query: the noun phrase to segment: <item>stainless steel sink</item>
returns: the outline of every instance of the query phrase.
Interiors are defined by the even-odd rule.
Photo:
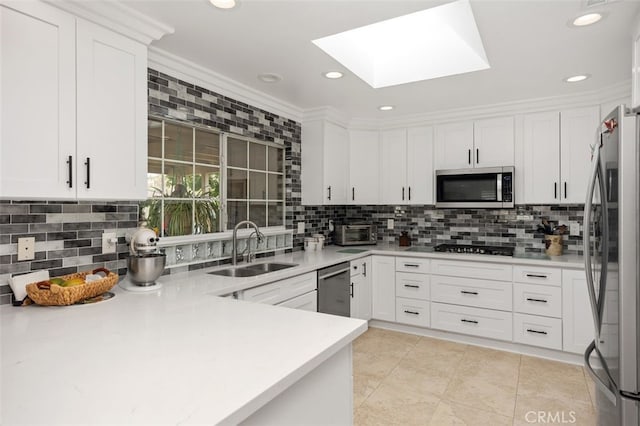
[[[296,264],[270,263],[261,263],[259,264],[253,264],[237,268],[228,268],[215,271],[208,273],[210,274],[231,277],[249,277],[263,274],[297,266]]]

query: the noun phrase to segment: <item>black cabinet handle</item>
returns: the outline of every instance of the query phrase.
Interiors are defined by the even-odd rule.
[[[469,149],[468,152],[468,164],[471,164],[471,149]]]
[[[85,163],[86,167],[87,178],[85,182],[87,189],[91,188],[90,187],[90,159],[88,156]]]
[[[479,148],[477,148],[476,151],[476,164],[479,164]]]
[[[527,332],[532,333],[538,334],[547,335],[548,333],[544,331],[542,331],[531,329],[527,329]]]
[[[478,295],[478,292],[469,291],[461,290],[460,292],[463,294]]]
[[[417,268],[421,265],[418,264],[404,263],[404,267],[412,267]]]
[[[566,200],[567,196],[567,183],[565,180],[564,185],[564,197]]]
[[[404,287],[411,288],[419,288],[421,287],[417,285],[405,284],[404,283]]]
[[[66,164],[67,162],[68,168],[68,173],[69,179],[67,182],[67,183],[70,189],[71,188],[73,187],[73,169],[72,164],[73,164],[71,155],[69,155]]]
[[[404,310],[405,313],[415,315],[419,315],[419,312],[412,311],[406,310]]]
[[[526,298],[527,301],[537,302],[544,303],[548,303],[548,301],[544,299],[530,298]]]
[[[328,200],[331,200],[331,186],[328,186]]]
[[[352,299],[354,296],[354,285],[352,282],[350,285],[350,295]]]
[[[474,320],[461,319],[461,322],[468,323],[478,324],[478,321]]]
[[[538,278],[547,278],[547,275],[537,274],[531,274],[527,273],[526,275],[527,277]]]
[[[405,198],[405,189],[406,188],[402,187],[402,199],[404,202]]]
[[[557,182],[554,182],[554,198],[557,198]]]
[[[411,201],[411,188],[409,185],[408,190],[408,200]]]
[[[363,276],[366,277],[367,273],[367,267],[366,269],[367,264],[365,263],[362,264],[363,268]]]
[[[352,200],[355,200],[355,189],[356,188],[352,187]]]

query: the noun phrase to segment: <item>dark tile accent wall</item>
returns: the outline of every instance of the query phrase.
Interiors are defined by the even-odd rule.
[[[138,205],[127,201],[106,203],[100,202],[23,201],[22,201],[0,201],[0,270],[0,304],[11,303],[13,295],[8,284],[8,277],[48,268],[51,276],[58,276],[92,269],[98,267],[105,267],[122,275],[126,274],[126,256],[128,249],[124,235],[137,227]],[[30,261],[17,261],[17,240],[22,237],[34,237],[36,242],[35,259]],[[102,232],[115,232],[118,237],[117,252],[113,254],[102,254]]]

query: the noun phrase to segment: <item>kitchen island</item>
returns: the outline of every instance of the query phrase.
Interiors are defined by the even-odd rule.
[[[114,287],[115,298],[100,303],[67,307],[3,306],[0,310],[2,349],[0,423],[5,424],[249,424],[318,422],[325,424],[350,424],[352,419],[352,377],[351,342],[368,328],[365,321],[221,298],[207,293],[206,289],[180,281],[157,292],[144,294],[130,293]]]

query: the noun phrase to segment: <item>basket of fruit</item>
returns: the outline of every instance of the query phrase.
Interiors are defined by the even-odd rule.
[[[25,288],[30,299],[37,304],[42,305],[70,305],[82,300],[103,294],[112,288],[118,281],[118,275],[105,268],[98,268],[91,271],[71,274],[54,278],[44,281],[28,284]]]

